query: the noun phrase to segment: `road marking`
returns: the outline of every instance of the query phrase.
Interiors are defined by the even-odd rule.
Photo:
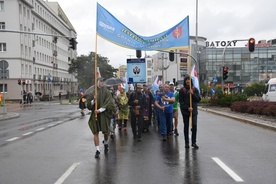
[[[5,141],[10,141],[8,142],[13,141],[19,139],[19,137],[15,137],[7,140]]]
[[[226,165],[218,158],[216,157],[212,157],[212,158],[224,171],[228,174],[237,182],[243,182],[245,181],[241,178],[232,170]]]
[[[40,131],[46,128],[38,128],[40,129],[36,129],[36,131]]]
[[[62,184],[66,179],[73,171],[80,163],[74,163],[60,178],[54,183],[57,184]]]
[[[34,133],[32,132],[28,132],[24,134],[21,135],[26,136]]]
[[[51,127],[57,125],[55,124],[49,124],[48,127]]]

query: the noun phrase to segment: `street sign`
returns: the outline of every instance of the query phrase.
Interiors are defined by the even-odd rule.
[[[51,76],[52,75],[48,74],[48,82],[51,82]]]
[[[6,69],[7,69],[9,65],[7,61],[5,60],[0,60],[0,68],[5,70]]]

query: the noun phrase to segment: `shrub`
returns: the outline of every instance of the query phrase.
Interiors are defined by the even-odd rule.
[[[256,114],[260,115],[271,116],[276,116],[276,102],[257,101],[251,101],[253,102],[233,102],[235,103],[231,104],[230,109],[233,111],[244,113]]]

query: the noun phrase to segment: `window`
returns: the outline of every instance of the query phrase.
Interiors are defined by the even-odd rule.
[[[0,29],[5,29],[5,22],[0,22]]]
[[[3,92],[3,88],[4,87],[4,91],[6,94],[8,90],[6,89],[8,88],[7,84],[4,84],[5,85],[3,86],[4,85],[2,84],[0,84],[0,91]]]
[[[0,52],[2,52],[6,51],[6,43],[0,43]]]
[[[0,1],[0,11],[3,11],[4,9],[4,1]]]

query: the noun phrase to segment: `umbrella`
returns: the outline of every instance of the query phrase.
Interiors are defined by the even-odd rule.
[[[117,85],[125,82],[121,79],[119,78],[115,78],[113,77],[111,78],[110,78],[105,81],[105,85],[112,86]]]
[[[36,92],[35,95],[37,95],[41,96],[43,94],[40,92]]]
[[[86,91],[85,89],[84,95],[87,95],[93,92],[94,90],[94,85],[90,86]]]

